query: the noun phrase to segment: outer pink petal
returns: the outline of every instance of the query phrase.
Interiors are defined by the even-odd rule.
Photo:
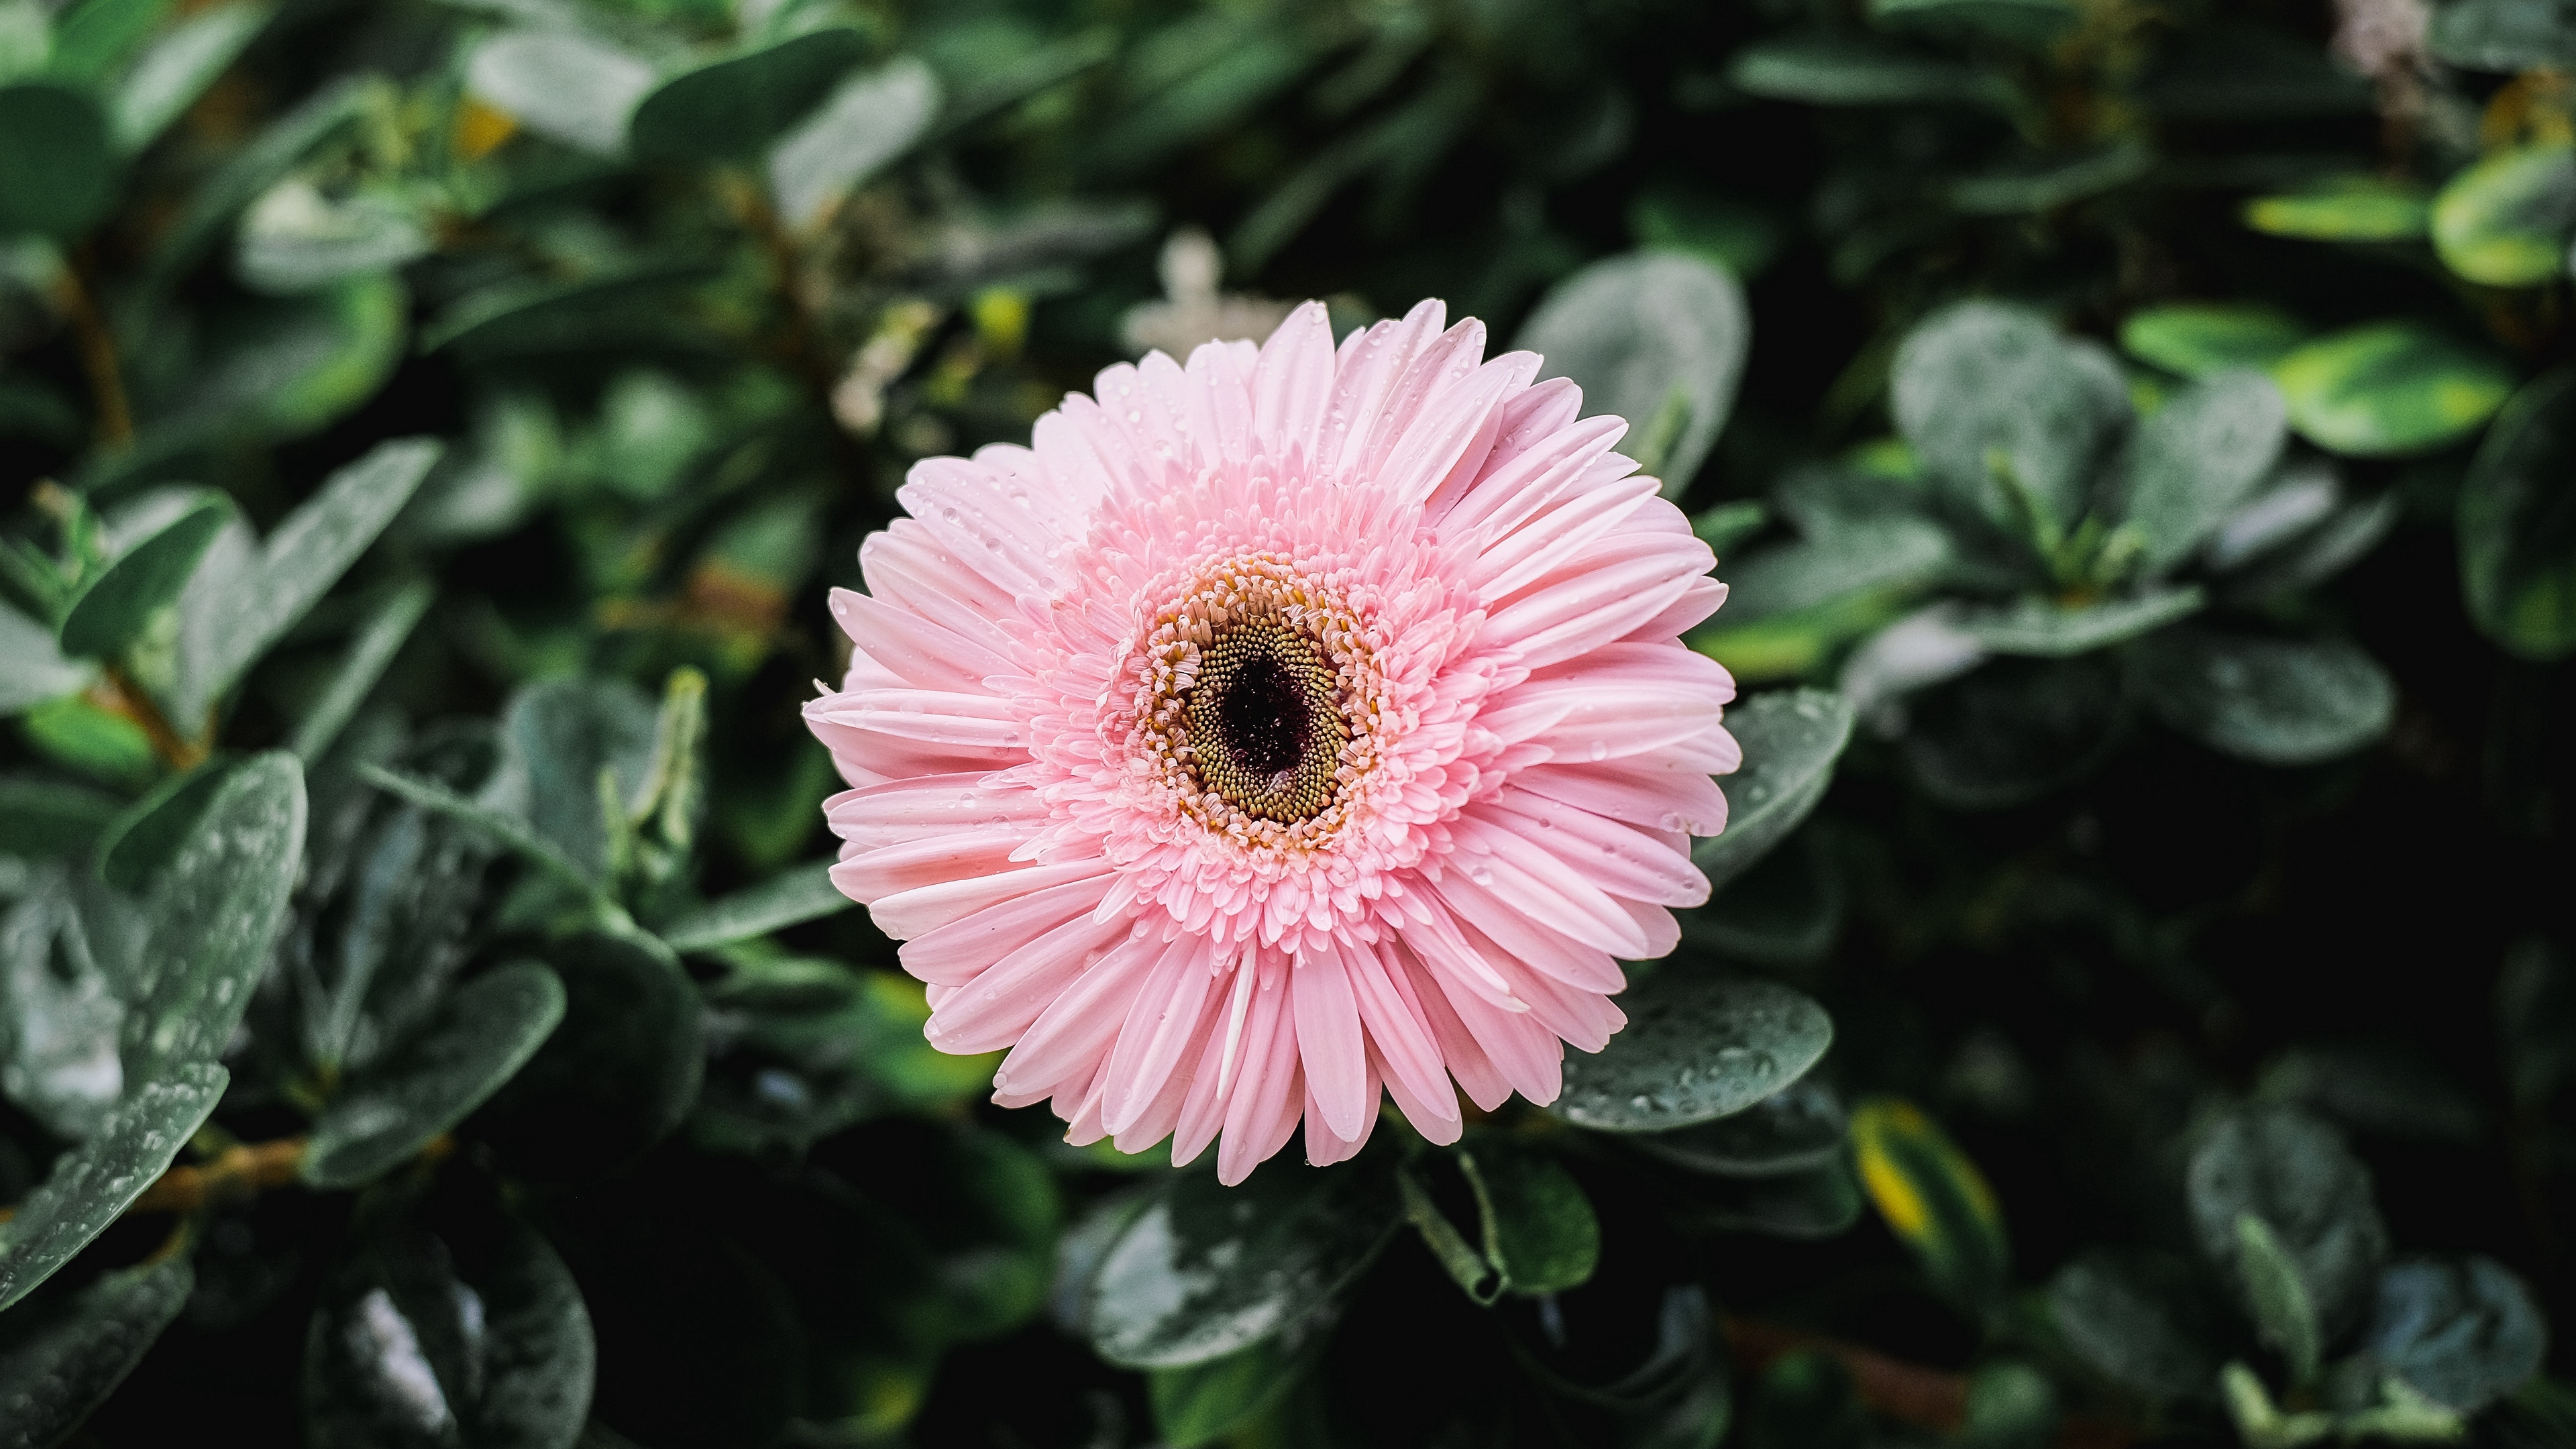
[[[1293,311],[1264,344],[1252,379],[1253,433],[1263,452],[1273,460],[1300,459],[1312,462],[1318,457],[1335,377],[1333,340],[1324,304],[1309,301]]]
[[[1358,1004],[1340,950],[1329,949],[1301,952],[1295,959],[1290,979],[1299,1050],[1310,1094],[1321,1105],[1326,1123],[1337,1137],[1357,1137],[1373,1103],[1366,1093],[1366,1055]]]

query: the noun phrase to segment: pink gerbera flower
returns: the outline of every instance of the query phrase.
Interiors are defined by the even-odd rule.
[[[1515,1090],[1543,1105],[1559,1092],[1563,1043],[1596,1052],[1623,1025],[1621,960],[1662,956],[1678,941],[1670,909],[1707,898],[1686,837],[1720,830],[1727,803],[1712,779],[1741,758],[1720,720],[1731,678],[1676,639],[1724,600],[1709,550],[1614,445],[1625,422],[1579,416],[1580,391],[1524,352],[1483,360],[1484,328],[1430,301],[1333,346],[1323,307],[1307,303],[1270,337],[1112,367],[1035,424],[1032,444],[918,463],[899,496],[908,513],[861,549],[868,595],[837,591],[832,607],[856,646],[845,684],[805,710],[851,787],[826,805],[844,849],[832,878],[899,941],[903,966],[928,984],[930,1042],[958,1054],[1011,1048],[994,1081],[1004,1106],[1051,1100],[1075,1140],[1140,1151],[1170,1135],[1181,1164],[1221,1137],[1219,1175],[1232,1184],[1281,1147],[1303,1117],[1310,1162],[1346,1160],[1370,1135],[1382,1088],[1427,1139],[1453,1142],[1464,1127],[1455,1087],[1489,1111]]]

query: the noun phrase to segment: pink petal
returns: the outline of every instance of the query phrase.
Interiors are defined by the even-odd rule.
[[[1320,453],[1323,427],[1334,383],[1334,352],[1327,312],[1322,303],[1309,301],[1294,310],[1262,347],[1252,380],[1253,434],[1265,455],[1280,462],[1293,457],[1312,462]]]
[[[907,972],[928,983],[953,986],[967,985],[981,972],[1060,927],[1093,913],[1103,896],[1104,880],[1096,875],[1041,888],[989,906],[911,939],[898,950],[898,959]],[[985,879],[1009,880],[1019,875],[1038,874],[1050,868],[1041,867],[1038,871],[1009,873]]]
[[[1347,1139],[1357,1136],[1373,1102],[1366,1092],[1366,1055],[1358,1005],[1340,951],[1303,951],[1296,956],[1290,978],[1299,1050],[1310,1094],[1321,1105],[1326,1123],[1336,1136]]]
[[[1111,1133],[1124,1133],[1153,1105],[1189,1049],[1200,1046],[1204,1019],[1215,980],[1210,944],[1203,938],[1184,936],[1160,960],[1131,1003],[1110,1057],[1110,1083],[1103,1122]]]

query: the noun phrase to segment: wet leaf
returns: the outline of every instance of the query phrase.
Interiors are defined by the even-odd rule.
[[[1730,413],[1750,340],[1750,320],[1740,288],[1731,275],[1705,259],[1668,252],[1640,252],[1596,262],[1550,290],[1514,340],[1514,347],[1537,352],[1545,359],[1541,375],[1569,377],[1581,387],[1587,414],[1614,413],[1631,424],[1625,447],[1638,455],[1642,470],[1661,477],[1665,497],[1678,496],[1696,475]]]
[[[229,773],[140,902],[143,931],[121,1053],[129,1079],[151,1080],[170,1064],[211,1059],[224,1048],[247,1007],[281,927],[302,855],[306,821],[306,799],[301,769],[291,756],[273,752],[252,758]]]
[[[1953,625],[1989,654],[2061,658],[2087,653],[2151,633],[2201,610],[2205,595],[2196,584],[2112,598],[2068,609],[2043,596],[2026,595],[2009,605],[1959,610],[1952,618]]]
[[[0,1404],[10,1411],[0,1426],[0,1449],[47,1449],[66,1440],[124,1380],[187,1303],[195,1279],[188,1260],[181,1258],[111,1272],[64,1300],[21,1309],[0,1322]]]
[[[19,1204],[15,1217],[0,1226],[0,1310],[6,1310],[66,1263],[119,1216],[158,1177],[212,1111],[230,1077],[224,1068],[210,1062],[191,1062],[169,1068],[163,1075],[133,1084],[97,1131],[55,1161],[47,1179]]]
[[[1667,965],[1616,998],[1629,1021],[1598,1054],[1568,1053],[1564,1066],[1564,1089],[1550,1110],[1578,1126],[1614,1132],[1658,1132],[1706,1122],[1741,1112],[1797,1081],[1819,1059],[1832,1039],[1833,1025],[1822,1008],[1802,994],[1772,982],[1728,977]]]
[[[291,295],[328,287],[352,277],[398,268],[433,251],[434,244],[414,205],[403,195],[387,191],[364,191],[342,200],[327,199],[307,180],[291,178],[263,194],[245,216],[235,247],[235,270],[246,285],[270,294]]]
[[[117,1102],[125,1082],[118,1049],[124,1010],[109,976],[89,948],[69,882],[57,871],[47,873],[0,918],[0,1090],[58,1137],[76,1141],[94,1132]]]
[[[2278,389],[2264,376],[2247,369],[2214,373],[2182,389],[2137,428],[2122,467],[2120,517],[2140,532],[2140,563],[2150,574],[2172,568],[2196,550],[2272,471],[2286,440],[2286,409]]]
[[[1735,774],[1720,778],[1729,805],[1727,826],[1721,834],[1693,845],[1693,862],[1718,890],[1748,869],[1793,832],[1822,800],[1832,778],[1834,764],[1849,741],[1854,714],[1841,697],[1829,691],[1801,688],[1768,692],[1739,701],[1725,715],[1726,726],[1742,746],[1744,763]]]
[[[1934,1287],[1972,1314],[1992,1310],[2007,1285],[2010,1254],[1999,1205],[1983,1174],[1932,1119],[1906,1100],[1881,1097],[1859,1103],[1851,1118],[1851,1140],[1861,1182],[1888,1228],[1914,1252]]]
[[[2202,1250],[2215,1264],[2242,1274],[2239,1217],[2257,1217],[2301,1277],[2327,1336],[2336,1336],[2364,1308],[2387,1248],[2387,1235],[2373,1200],[2369,1174],[2332,1130],[2293,1112],[2260,1111],[2237,1114],[2216,1124],[2193,1155],[2188,1175],[2188,1201]]]
[[[1890,368],[1891,403],[1900,431],[1916,453],[1929,480],[1957,507],[2019,532],[2022,511],[2036,509],[2048,529],[2069,529],[2084,511],[2095,468],[2131,417],[2127,391],[2116,363],[2097,348],[2066,339],[2043,314],[2018,306],[1973,300],[1942,308],[1906,335]]]
[[[2369,1349],[2379,1363],[2428,1397],[2463,1414],[2474,1413],[2526,1384],[2541,1367],[2546,1339],[2544,1319],[2528,1288],[2517,1276],[2493,1260],[2480,1256],[2446,1260],[2416,1259],[2393,1264],[2380,1274],[2365,1335]]]
[[[1633,1145],[1654,1158],[1689,1171],[1730,1178],[1773,1178],[1812,1172],[1841,1158],[1849,1119],[1837,1092],[1812,1074],[1743,1111],[1718,1120],[1683,1129],[1637,1136]]]
[[[2221,752],[2266,764],[2295,765],[2330,759],[2370,744],[2385,732],[2394,713],[2395,689],[2384,670],[2360,647],[2342,639],[2291,639],[2186,627],[2160,633],[2142,645],[2131,661],[2138,692],[2165,724]]]
[[[654,704],[640,691],[620,680],[542,680],[523,688],[512,698],[502,721],[505,755],[518,803],[531,827],[596,882],[608,875],[610,840],[603,813],[611,800],[620,811],[632,808],[652,769],[656,715]]]
[[[1962,809],[1996,809],[2035,799],[2089,773],[2109,753],[2123,712],[2118,666],[2098,653],[2055,659],[2013,658],[1994,660],[1953,681],[1908,697],[1903,752],[1918,782],[1938,801]]]
[[[361,1185],[415,1156],[433,1138],[453,1128],[509,1080],[553,1032],[565,1013],[565,991],[553,973],[537,963],[509,963],[477,977],[450,993],[436,1014],[406,1042],[355,1076],[318,1117],[301,1169],[306,1181],[320,1188],[347,1188]]]
[[[657,941],[594,933],[560,940],[549,948],[547,961],[561,981],[566,1002],[561,1023],[486,1109],[477,1127],[514,1171],[552,1181],[584,1177],[632,1161],[676,1128],[698,1098],[705,1058],[705,1011],[696,986]]]
[[[157,613],[175,603],[218,532],[236,515],[228,497],[209,493],[150,536],[137,542],[86,584],[65,613],[60,630],[63,652],[74,657],[113,659],[133,643]]]
[[[749,939],[840,912],[855,903],[830,882],[831,861],[820,861],[786,870],[759,885],[712,902],[669,924],[658,933],[675,951],[701,951]]]
[[[1351,1165],[1320,1172],[1275,1160],[1232,1189],[1203,1173],[1174,1178],[1162,1196],[1129,1223],[1106,1253],[1089,1289],[1087,1321],[1093,1345],[1103,1357],[1120,1366],[1163,1369],[1203,1363],[1230,1355],[1323,1312],[1399,1222],[1387,1185],[1365,1166]]]

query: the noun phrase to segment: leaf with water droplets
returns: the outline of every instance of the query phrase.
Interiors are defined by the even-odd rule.
[[[372,1066],[332,1100],[316,1124],[302,1170],[305,1181],[323,1188],[355,1187],[410,1159],[431,1139],[452,1128],[509,1080],[561,1022],[567,998],[560,982],[547,967],[519,961],[483,974],[451,993],[436,1017],[388,1058]]]
[[[306,821],[306,801],[301,765],[290,755],[276,751],[245,762],[226,776],[202,814],[187,830],[143,903],[142,987],[126,1018],[124,1065],[130,1076],[150,1077],[168,1064],[211,1058],[225,1046],[244,1011],[280,928],[301,857]]]
[[[1733,1178],[1761,1178],[1791,1175],[1826,1167],[1842,1154],[1848,1121],[1844,1106],[1833,1087],[1810,1076],[1735,1115],[1699,1126],[1636,1138],[1637,1146],[1651,1156],[1689,1171]]]
[[[1724,723],[1742,747],[1743,767],[1722,781],[1729,808],[1724,832],[1695,846],[1692,860],[1718,890],[1750,867],[1790,834],[1820,802],[1830,784],[1834,765],[1850,738],[1854,715],[1847,701],[1831,691],[1799,688],[1769,692],[1746,699],[1727,711]]]
[[[1091,1281],[1084,1318],[1096,1349],[1113,1363],[1137,1368],[1170,1368],[1217,1359],[1310,1319],[1356,1276],[1400,1221],[1383,1175],[1360,1163],[1320,1171],[1274,1162],[1232,1189],[1203,1173],[1174,1178],[1165,1194],[1130,1222],[1109,1248]]]
[[[1665,968],[1618,997],[1629,1024],[1597,1055],[1569,1051],[1564,1066],[1564,1090],[1551,1110],[1579,1126],[1615,1132],[1657,1132],[1708,1122],[1746,1110],[1797,1081],[1816,1063],[1832,1040],[1832,1023],[1820,1005],[1794,990],[1772,982],[1716,976],[1683,968]]]
[[[0,1334],[0,1449],[41,1449],[64,1441],[128,1375],[186,1303],[195,1279],[188,1260],[179,1258],[110,1273],[71,1296],[12,1314]]]
[[[118,1217],[164,1170],[213,1109],[230,1077],[224,1068],[208,1061],[174,1067],[165,1077],[133,1086],[96,1133],[57,1160],[48,1179],[20,1204],[16,1216],[0,1228],[0,1311],[8,1308],[63,1265]]]

